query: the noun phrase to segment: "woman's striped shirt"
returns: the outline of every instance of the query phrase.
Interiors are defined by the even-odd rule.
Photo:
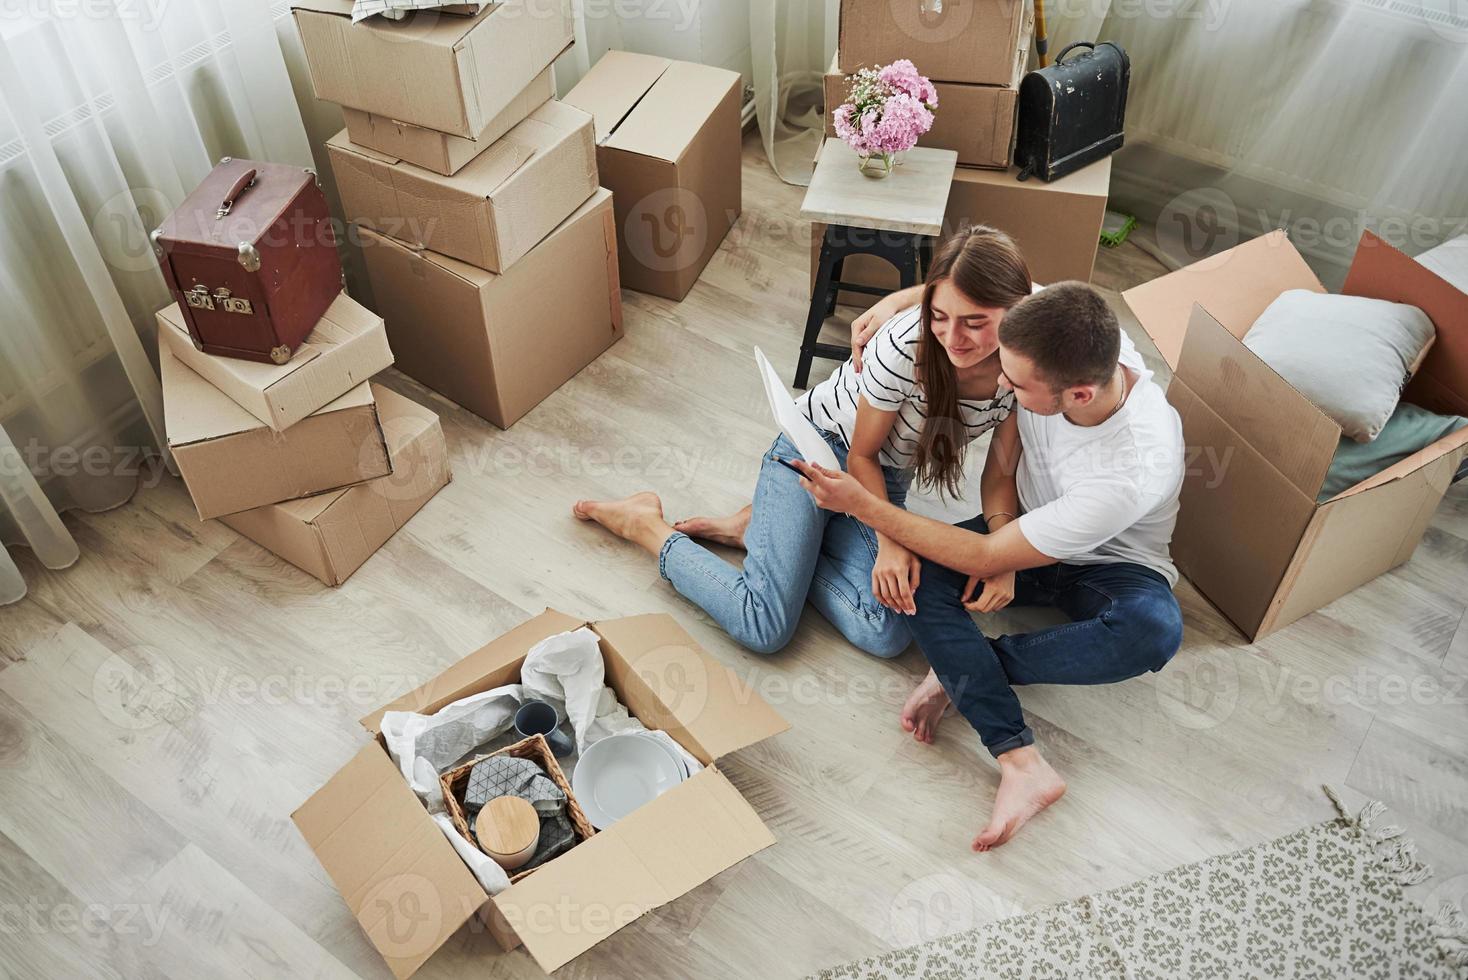
[[[915,370],[922,330],[920,306],[914,306],[895,315],[872,337],[864,351],[862,372],[857,373],[850,358],[841,364],[828,379],[806,393],[797,403],[812,423],[822,430],[839,434],[849,448],[854,430],[858,397],[863,397],[875,408],[898,415],[878,457],[882,465],[910,470],[920,434],[929,410]],[[991,400],[959,400],[960,414],[971,442],[1006,418],[1014,406],[1014,393],[1006,388]]]

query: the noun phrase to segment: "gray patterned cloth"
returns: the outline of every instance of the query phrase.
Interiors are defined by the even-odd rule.
[[[1344,816],[1254,847],[1182,867],[1115,889],[821,972],[818,980],[898,980],[982,978],[1109,980],[1259,978],[1321,978],[1444,980],[1468,975],[1468,935],[1458,906],[1446,905],[1435,922],[1401,889],[1430,875],[1399,828],[1373,825],[1383,808],[1373,802],[1355,818]]]
[[[470,818],[471,834],[473,834],[473,817],[489,800],[502,796],[514,796],[527,800],[536,810],[540,819],[540,836],[535,855],[514,873],[532,869],[569,849],[575,841],[574,829],[565,813],[566,795],[536,762],[507,755],[490,756],[474,765],[470,772],[464,803]]]

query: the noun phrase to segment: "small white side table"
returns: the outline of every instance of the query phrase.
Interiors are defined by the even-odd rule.
[[[889,177],[878,179],[865,176],[859,171],[857,153],[837,138],[825,140],[800,212],[801,218],[826,224],[794,385],[798,388],[807,387],[813,357],[843,360],[851,354],[848,348],[817,342],[823,320],[834,312],[836,297],[841,289],[882,296],[884,289],[839,281],[845,257],[856,254],[873,254],[891,263],[899,271],[900,289],[917,284],[931,258],[932,240],[940,234],[958,154],[950,149],[913,148]]]

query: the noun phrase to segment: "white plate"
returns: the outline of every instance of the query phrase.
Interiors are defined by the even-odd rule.
[[[637,733],[625,733],[609,736],[595,743],[581,755],[572,775],[573,792],[590,822],[598,830],[605,829],[620,819],[683,781],[684,775],[670,754],[652,740]]]
[[[637,734],[653,742],[666,752],[674,761],[681,775],[680,781],[688,777],[689,771],[686,763],[676,748],[665,739],[657,736],[650,732],[638,732]]]

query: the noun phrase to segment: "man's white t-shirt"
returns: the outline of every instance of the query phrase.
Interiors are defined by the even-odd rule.
[[[1089,427],[1072,424],[1063,414],[1040,415],[1018,407],[1017,421],[1022,448],[1016,479],[1022,513],[1017,522],[1027,541],[1041,553],[1064,562],[1078,564],[1129,562],[1152,568],[1175,586],[1178,576],[1168,551],[1176,520],[1185,459],[1181,420],[1124,332],[1119,362],[1138,377],[1121,408],[1106,421]]]

